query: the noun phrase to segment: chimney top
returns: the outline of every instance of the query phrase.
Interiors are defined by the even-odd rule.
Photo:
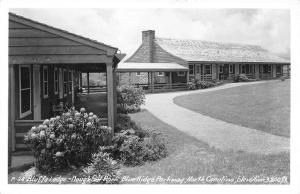
[[[145,44],[149,45],[153,43],[153,41],[155,38],[155,31],[153,30],[145,30],[147,31],[142,31],[142,43]]]

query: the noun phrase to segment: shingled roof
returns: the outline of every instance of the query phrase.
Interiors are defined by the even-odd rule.
[[[231,62],[258,62],[281,63],[289,63],[289,61],[269,52],[261,47],[256,45],[252,45],[231,43],[224,43],[208,41],[194,40],[171,39],[167,38],[155,38],[154,42],[167,52],[178,57],[183,59],[187,61],[198,61]]]
[[[184,65],[190,62],[215,62],[230,63],[228,62],[243,63],[290,63],[290,61],[268,51],[260,46],[254,45],[231,43],[225,43],[209,41],[162,38],[155,37],[155,30],[142,31],[142,43],[134,54],[126,60],[126,62],[147,63],[160,63],[173,62]]]

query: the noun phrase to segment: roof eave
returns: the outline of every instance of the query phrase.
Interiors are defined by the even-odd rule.
[[[9,20],[19,23],[21,23],[32,27],[41,30],[60,36],[74,41],[90,46],[101,50],[105,50],[106,51],[108,56],[113,56],[117,53],[118,49],[118,48],[110,46],[82,36],[75,34],[69,32],[61,29],[56,28],[52,26],[29,19],[10,12],[9,15]]]

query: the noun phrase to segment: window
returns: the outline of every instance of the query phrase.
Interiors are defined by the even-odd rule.
[[[231,64],[229,66],[229,71],[230,73],[234,73],[234,66],[235,65]]]
[[[211,65],[204,65],[204,73],[205,75],[210,74],[211,74]]]
[[[176,73],[178,74],[176,75],[181,76],[185,76],[185,72],[184,71],[180,71]]]
[[[68,76],[67,72],[64,68],[63,73],[63,86],[64,96],[68,95],[67,94],[67,93],[68,87],[67,89],[68,85],[68,80],[67,76]]]
[[[54,90],[55,94],[58,94],[59,88],[59,75],[58,70],[56,67],[54,70]]]
[[[43,94],[44,98],[47,98],[48,96],[48,68],[47,66],[43,66]]]
[[[263,65],[263,73],[271,73],[271,65]]]
[[[20,118],[22,118],[30,114],[31,114],[31,71],[30,66],[20,66],[19,69],[19,85],[20,91],[19,89],[20,99]]]
[[[196,65],[196,74],[201,74],[201,66],[200,65]]]
[[[190,75],[194,75],[194,65],[189,65],[189,73]]]
[[[252,74],[253,74],[253,65],[251,65],[253,64],[249,65],[249,73]]]
[[[164,76],[164,72],[158,72],[158,76]]]
[[[221,65],[219,67],[219,72],[222,73],[223,73],[223,67],[225,66]]]
[[[276,72],[277,74],[281,73],[281,67],[282,66],[278,65],[276,67]]]
[[[68,77],[69,83],[68,81],[69,91],[68,89],[70,95],[72,92],[72,81],[73,83],[72,78],[72,73],[71,69],[68,73]]]
[[[245,74],[246,72],[246,66],[244,65],[242,65],[242,74]]]
[[[136,72],[137,77],[138,76],[141,76],[141,72]]]
[[[268,72],[271,73],[272,69],[271,65],[268,65]]]

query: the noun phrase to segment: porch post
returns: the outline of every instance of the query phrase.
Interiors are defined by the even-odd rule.
[[[259,77],[259,64],[255,64],[255,78],[258,79]]]
[[[82,88],[82,72],[79,72],[79,78],[80,76],[79,81],[79,87],[81,91]]]
[[[216,64],[216,80],[219,80],[219,64]],[[220,63],[220,65],[221,65],[221,64]],[[223,71],[224,71],[224,70],[223,69]]]
[[[87,72],[87,93],[89,94],[90,93],[89,82],[89,72]]]
[[[147,84],[148,82],[148,87],[147,88],[149,93],[150,87],[150,72],[147,72],[148,78],[147,82],[148,80]]]
[[[234,74],[237,75],[239,74],[239,64],[234,64],[235,69]]]
[[[169,84],[171,90],[172,88],[172,72],[170,72],[169,77]]]
[[[114,111],[114,123],[118,122],[117,121],[117,89],[116,91],[117,87],[117,74],[115,70],[113,72],[113,93],[114,97],[113,95],[114,99],[113,97],[114,103],[113,101],[114,107],[113,106]]]
[[[154,72],[150,72],[151,80],[150,86],[151,88],[151,93],[154,93]]]
[[[203,82],[204,78],[204,64],[201,64],[201,79]]]
[[[11,154],[15,149],[15,129],[14,125],[15,117],[15,71],[13,66],[9,66],[9,113],[8,132],[8,166],[11,166]]]
[[[187,84],[189,81],[189,71],[186,72]]]
[[[75,100],[75,96],[74,85],[75,77],[74,79],[75,74],[74,70],[71,70],[71,74],[72,84],[71,88],[72,86],[71,90],[72,98],[72,104],[74,107]]]
[[[276,78],[276,64],[271,64],[272,68],[272,77],[275,78]]]
[[[106,76],[107,82],[106,80],[107,90],[107,100],[108,122],[108,126],[112,128],[112,129],[114,133],[114,111],[115,113],[114,106],[114,81],[113,76],[114,78],[113,71],[113,65],[112,63],[108,63],[107,65],[106,63]]]

